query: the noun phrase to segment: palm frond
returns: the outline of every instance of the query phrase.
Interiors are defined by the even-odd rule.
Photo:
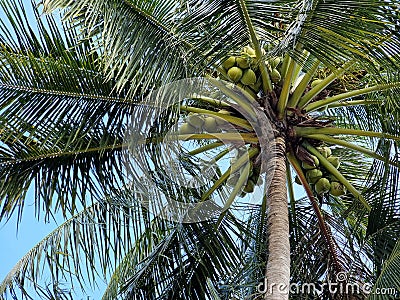
[[[119,294],[122,298],[149,299],[155,298],[182,299],[191,299],[196,296],[206,299],[211,299],[210,282],[213,286],[213,292],[221,293],[221,280],[241,266],[240,258],[242,251],[237,245],[241,238],[241,226],[239,222],[226,218],[219,231],[215,231],[214,225],[208,222],[180,225],[176,224],[169,228],[165,228],[164,232],[156,231],[145,233],[136,246],[135,250],[130,252],[121,263],[112,278],[111,285],[103,299],[112,299]],[[145,253],[141,250],[145,248]]]
[[[219,61],[229,52],[238,50],[249,43],[250,39],[250,31],[253,29],[263,44],[270,43],[277,40],[282,31],[279,26],[289,22],[292,15],[287,1],[262,2],[258,1],[222,0],[210,2],[192,0],[187,2],[188,8],[178,27],[178,32],[186,39],[192,41],[193,48],[189,53],[189,57],[196,62],[198,68],[203,68],[208,65],[213,64]],[[204,61],[198,61],[198,53],[208,59]],[[247,12],[251,22],[251,26],[246,19]],[[242,9],[245,4],[246,12]]]
[[[104,64],[103,71],[108,75],[108,79],[117,78],[116,87],[119,92],[127,89],[130,96],[136,94],[138,90],[146,90],[185,77],[187,69],[186,53],[191,44],[182,39],[175,33],[176,17],[181,9],[179,1],[172,0],[151,2],[145,1],[117,1],[113,0],[103,1],[86,1],[73,2],[64,0],[45,1],[45,10],[49,12],[61,7],[65,13],[63,20],[72,26],[82,31],[81,40],[89,38],[96,40],[97,45],[91,45],[93,50],[101,53],[101,59]]]
[[[120,168],[118,156],[120,156],[127,119],[131,114],[138,99],[127,99],[113,91],[115,82],[110,81],[106,83],[96,53],[92,53],[87,41],[78,41],[76,29],[63,27],[56,20],[56,16],[41,16],[40,7],[36,7],[33,2],[31,6],[18,2],[4,0],[1,7],[7,17],[0,25],[0,37],[3,44],[0,50],[0,128],[1,218],[10,216],[16,208],[21,215],[26,190],[35,183],[36,206],[39,212],[41,204],[47,213],[52,209],[61,208],[65,216],[68,210],[74,214],[77,198],[86,203],[88,197],[102,197],[98,182],[107,184],[109,189],[115,188],[121,181],[122,177],[112,173],[112,168]],[[25,9],[33,14],[35,19],[29,18],[25,13]],[[7,21],[13,26],[5,26]]]
[[[351,58],[355,58],[359,61],[364,63],[365,67],[372,70],[374,69],[374,63],[378,62],[390,68],[391,57],[397,55],[399,47],[399,35],[394,29],[394,24],[389,23],[385,9],[397,4],[393,1],[383,1],[373,2],[367,0],[363,1],[306,1],[304,2],[298,1],[300,8],[298,18],[288,30],[286,34],[290,37],[291,44],[299,42],[311,53],[320,60],[327,66],[333,66],[341,64]],[[397,69],[393,64],[390,69]]]
[[[44,282],[49,273],[52,282],[47,286],[50,291],[59,291],[59,297],[68,295],[74,281],[83,291],[86,285],[95,286],[97,281],[106,278],[129,249],[133,247],[135,241],[140,237],[146,214],[142,209],[141,202],[134,198],[129,188],[124,192],[117,196],[110,197],[85,208],[62,224],[53,231],[28,252],[12,269],[0,285],[0,298],[8,294],[14,294],[20,292],[30,296],[32,289],[39,293],[45,293]],[[63,282],[70,282],[65,287],[61,287]]]
[[[385,293],[389,299],[394,299],[398,297],[400,292],[400,287],[398,279],[400,275],[400,243],[398,239],[390,255],[385,262],[381,273],[372,289],[371,294],[367,299],[382,299],[381,294]]]

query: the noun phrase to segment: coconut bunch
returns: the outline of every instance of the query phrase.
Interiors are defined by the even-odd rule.
[[[261,77],[256,63],[256,59],[255,50],[248,46],[243,49],[243,50],[239,55],[235,56],[231,56],[226,59],[222,64],[222,66],[226,72],[228,79],[241,87],[252,94],[256,94],[259,90],[261,86]]]
[[[179,130],[179,134],[192,134],[205,132],[210,133],[218,133],[222,131],[224,126],[223,126],[226,122],[224,119],[216,116],[204,115],[196,113],[190,113],[187,117],[185,122],[180,126]],[[230,112],[222,109],[217,112],[220,114],[229,115]]]
[[[264,182],[260,176],[260,168],[254,165],[252,161],[250,161],[250,170],[249,172],[247,181],[243,188],[241,196],[243,197],[244,196],[248,193],[252,193],[254,191],[255,187],[260,185]],[[246,165],[243,165],[240,169],[235,172],[227,179],[226,184],[232,187],[234,187],[238,181],[240,176],[243,172],[245,168]],[[239,149],[235,157],[231,159],[231,166],[234,167],[238,160],[247,150]]]
[[[242,88],[254,96],[258,93],[261,87],[262,83],[260,70],[259,70],[256,58],[255,50],[249,46],[245,46],[239,55],[228,57],[222,64],[223,69],[226,71],[226,75],[228,79]],[[278,83],[281,79],[281,75],[277,68],[281,62],[281,57],[274,57],[266,61],[272,83]]]
[[[343,185],[339,180],[322,167],[317,157],[311,154],[311,158],[313,162],[312,165],[306,162],[302,162],[302,168],[306,176],[307,181],[313,188],[317,195],[321,195],[327,193],[338,197],[346,194],[346,189]],[[340,165],[340,158],[336,156],[332,155],[332,151],[329,147],[324,146],[316,148],[337,170]],[[300,178],[296,177],[295,182],[301,184],[299,179]]]

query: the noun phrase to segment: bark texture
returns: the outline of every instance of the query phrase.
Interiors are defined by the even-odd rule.
[[[275,173],[270,186],[267,199],[267,204],[269,209],[268,216],[268,258],[266,270],[266,292],[263,299],[272,300],[286,300],[290,297],[288,293],[290,278],[290,254],[289,231],[289,222],[287,197],[286,176],[286,148],[284,139],[278,136],[275,140],[275,155],[271,158],[275,160]]]

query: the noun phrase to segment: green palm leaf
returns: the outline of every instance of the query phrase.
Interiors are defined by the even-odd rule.
[[[27,294],[31,283],[36,292],[41,293],[41,284],[46,276],[42,271],[50,272],[53,282],[50,290],[56,291],[58,283],[65,281],[75,282],[82,288],[87,284],[94,286],[96,281],[109,275],[109,270],[115,267],[116,262],[120,260],[126,251],[132,247],[132,242],[137,239],[142,229],[140,223],[144,221],[139,202],[130,198],[128,192],[125,196],[125,207],[118,196],[99,202],[87,207],[59,226],[41,241],[22,258],[9,273],[0,285],[0,297],[20,291]],[[68,295],[69,291],[60,291],[60,295]],[[114,202],[117,201],[119,205]]]
[[[179,1],[160,1],[156,2],[140,1],[83,1],[75,2],[55,0],[57,1],[45,1],[45,8],[48,13],[56,8],[67,8],[64,20],[68,20],[71,25],[81,29],[83,33],[80,37],[81,41],[87,38],[98,40],[98,45],[92,45],[92,50],[101,51],[104,64],[103,71],[108,75],[108,79],[117,78],[116,88],[119,92],[127,88],[130,95],[135,94],[139,89],[146,90],[183,77],[187,74],[186,53],[190,45],[187,41],[182,39],[175,33],[175,29],[177,20],[175,16],[181,8]]]

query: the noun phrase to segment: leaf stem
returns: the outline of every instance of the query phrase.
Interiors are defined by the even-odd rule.
[[[244,119],[224,114],[223,114],[209,110],[193,107],[185,105],[181,105],[179,110],[190,112],[208,115],[216,116],[232,124],[237,125],[247,130],[252,131],[253,129],[251,125]]]
[[[254,118],[256,121],[256,114],[252,105],[258,105],[257,101],[247,92],[243,89],[231,83],[226,84],[225,82],[212,78],[208,78],[209,82],[221,90],[224,94],[230,98],[240,106],[246,112],[246,116]]]
[[[355,90],[349,92],[343,93],[330,97],[308,104],[305,108],[306,112],[309,112],[317,110],[319,108],[323,107],[327,105],[332,104],[341,100],[347,99],[367,94],[372,92],[388,90],[393,88],[400,87],[400,82],[395,82],[393,83],[383,84],[379,84],[371,87]]]
[[[218,228],[223,219],[223,218],[232,204],[238,194],[246,183],[248,179],[248,176],[250,172],[250,168],[251,164],[247,162],[236,183],[225,204],[220,215],[216,224],[217,229]]]
[[[307,71],[297,87],[295,89],[288,102],[288,107],[294,108],[297,106],[298,102],[306,89],[308,85],[318,68],[320,64],[320,60],[316,60],[308,71]]]
[[[328,229],[324,218],[322,214],[321,210],[309,184],[299,162],[292,152],[288,152],[288,160],[295,170],[310,201],[312,205],[314,211],[317,217],[319,226],[321,230],[322,235],[324,238],[328,246],[330,252],[335,264],[336,270],[339,271],[341,270],[341,266],[338,259],[335,244],[331,235]]]
[[[196,155],[209,150],[219,147],[223,145],[225,145],[221,142],[214,142],[209,144],[198,148],[189,152],[188,154],[191,155]]]
[[[260,68],[263,86],[264,93],[267,94],[267,93],[272,91],[273,89],[271,80],[265,63],[263,59],[262,58],[263,56],[260,44],[256,35],[256,33],[248,12],[245,1],[243,0],[239,0],[240,5],[248,30],[249,30],[250,38],[255,50],[257,59],[260,63],[259,68]]]
[[[204,193],[201,199],[201,201],[203,201],[207,200],[210,196],[221,184],[227,180],[230,174],[235,172],[241,168],[243,164],[244,164],[250,159],[256,155],[257,155],[259,151],[258,148],[251,148],[248,152],[244,154],[233,164],[228,168],[226,172],[222,174],[222,175],[213,185],[208,191]]]
[[[326,135],[320,134],[316,134],[314,135],[308,135],[307,138],[314,139],[326,142],[332,144],[334,144],[342,146],[360,152],[373,158],[381,161],[385,162],[388,160],[384,157],[380,155],[375,152],[365,148],[351,143],[340,139],[336,139],[332,137]],[[400,168],[400,165],[390,161],[388,161],[388,164]]]
[[[197,100],[201,101],[206,102],[214,106],[221,107],[230,107],[230,105],[229,104],[224,102],[220,100],[214,99],[210,97],[205,96],[197,94],[193,94],[188,97],[191,99]]]
[[[288,101],[290,88],[292,83],[293,75],[296,64],[295,60],[290,58],[290,62],[288,68],[286,76],[284,78],[282,89],[278,102],[277,107],[278,119],[281,120],[283,119],[287,104]]]
[[[192,140],[213,139],[217,139],[223,141],[238,142],[242,141],[255,144],[258,143],[258,138],[252,133],[200,133],[198,134],[190,134],[178,135],[177,138],[184,141]],[[157,140],[158,139],[148,139],[149,142]]]
[[[291,177],[290,164],[288,160],[286,160],[286,175],[287,179],[288,193],[290,204],[291,210],[293,230],[295,231],[296,238],[298,239],[297,228],[297,221],[295,201],[294,189],[292,179]]]
[[[336,103],[331,104],[327,107],[330,108],[335,108],[351,106],[363,105],[367,105],[382,104],[382,101],[380,100],[353,100],[351,101],[343,101]]]
[[[297,136],[307,136],[317,134],[340,135],[350,135],[363,136],[381,138],[389,139],[398,141],[400,140],[400,136],[397,136],[381,132],[368,131],[353,129],[342,128],[332,127],[317,128],[313,127],[293,127],[294,131]]]
[[[343,66],[334,72],[333,72],[319,83],[303,96],[299,99],[298,106],[299,108],[303,108],[317,95],[337,78],[342,75],[354,64],[353,60],[346,62]]]

